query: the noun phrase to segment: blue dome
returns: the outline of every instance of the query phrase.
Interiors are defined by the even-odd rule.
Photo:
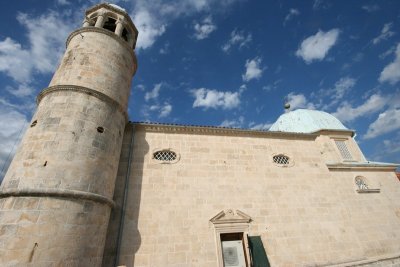
[[[311,133],[316,132],[320,130],[348,130],[337,118],[330,114],[322,111],[302,109],[297,109],[297,110],[286,113],[280,116],[276,122],[270,127],[269,131],[291,132],[300,133]]]

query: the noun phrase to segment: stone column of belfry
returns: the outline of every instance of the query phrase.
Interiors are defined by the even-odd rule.
[[[137,65],[134,49],[138,33],[127,13],[115,5],[99,4],[86,11],[86,18],[83,27],[71,33],[67,41],[67,48],[62,60],[49,85],[37,97],[37,110],[4,179],[0,189],[0,266],[100,266],[101,264],[110,212],[114,204],[112,200],[124,129],[127,123],[127,107],[132,78],[136,70]],[[114,23],[119,21],[119,27]]]

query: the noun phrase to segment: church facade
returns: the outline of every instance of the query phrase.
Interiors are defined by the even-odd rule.
[[[87,10],[83,27],[70,34],[64,56],[49,85],[37,97],[38,108],[0,187],[0,266],[127,266],[192,267],[311,266],[400,266],[400,184],[394,171],[398,165],[367,161],[353,137],[355,132],[346,128],[333,116],[321,111],[297,110],[284,113],[268,131],[261,131],[215,127],[129,122],[126,113],[132,77],[137,67],[134,49],[138,33],[127,13],[116,5],[100,4]]]

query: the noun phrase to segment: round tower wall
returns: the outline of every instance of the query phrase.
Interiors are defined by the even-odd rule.
[[[126,112],[132,77],[136,70],[137,63],[133,50],[125,40],[106,29],[91,27],[84,27],[72,33],[68,39],[66,52],[49,86],[39,94],[37,110],[32,119],[32,124],[27,130],[0,187],[0,266],[101,266],[101,262],[111,207],[114,207],[113,195],[121,150],[124,130],[127,120]]]
[[[49,197],[11,197],[0,199],[1,212],[0,223],[1,234],[0,239],[1,246],[0,265],[5,267],[30,266],[101,266],[102,259],[108,222],[110,214],[110,209],[106,208],[104,204],[88,201]]]
[[[108,96],[118,102],[125,110],[127,107],[130,91],[132,77],[136,69],[136,59],[132,51],[127,42],[113,33],[104,29],[92,27],[86,27],[72,33],[69,38],[67,48],[59,66],[50,83],[49,87],[59,85],[75,85],[94,89]]]
[[[124,114],[116,106],[84,93],[65,90],[50,93],[43,97],[32,120],[36,125],[28,129],[9,169],[2,185],[3,190],[9,189],[40,188],[53,188],[84,191],[101,195],[108,198],[112,198],[122,142],[122,136],[126,121]]]

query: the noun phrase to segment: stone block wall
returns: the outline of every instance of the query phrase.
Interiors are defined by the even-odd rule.
[[[106,30],[93,28],[82,28],[81,32],[73,33],[63,58],[51,81],[49,86],[66,85],[76,85],[91,88],[110,97],[117,102],[126,110],[129,97],[132,78],[137,66],[136,59],[128,44],[113,33],[110,33]]]
[[[123,130],[125,126],[125,116],[114,107],[105,102],[86,94],[69,91],[60,91],[51,93],[45,96],[40,103],[32,121],[36,121],[36,125],[28,129],[22,142],[12,162],[1,186],[3,190],[9,189],[58,188],[90,192],[112,198],[122,142]],[[97,131],[97,127],[102,127],[104,130],[103,134]]]
[[[29,266],[33,267],[62,266],[101,266],[105,237],[105,233],[109,217],[109,208],[105,208],[103,204],[90,201],[58,199],[53,197],[11,197],[0,199],[0,265],[6,267]]]
[[[1,186],[0,225],[0,266],[54,266],[66,264],[70,266],[101,266],[102,257],[119,159],[125,121],[125,115],[115,107],[93,96],[77,92],[64,90],[47,94],[40,103],[32,121],[36,121],[36,125],[28,129]],[[101,127],[105,130],[99,133],[97,127]]]
[[[261,235],[271,266],[325,266],[345,264],[345,266],[398,253],[400,249],[400,184],[393,173],[382,171],[351,172],[347,171],[329,171],[321,154],[321,146],[314,139],[304,135],[291,136],[275,134],[257,135],[238,132],[219,134],[206,130],[172,130],[167,127],[152,127],[138,126],[135,135],[134,155],[129,185],[129,193],[119,265],[139,267],[144,266],[183,267],[192,266],[201,267],[218,266],[217,245],[214,227],[210,219],[221,211],[228,209],[239,210],[252,217],[248,235]],[[354,178],[358,175],[370,176],[380,188],[380,193],[361,194],[356,192]],[[180,160],[173,164],[160,164],[151,157],[156,149],[171,149],[180,155]],[[287,154],[294,163],[291,167],[277,166],[272,160],[272,156],[279,153]]]

